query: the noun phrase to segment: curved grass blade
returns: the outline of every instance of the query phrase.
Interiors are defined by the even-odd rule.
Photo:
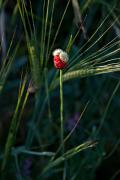
[[[18,126],[20,122],[19,123],[21,115],[21,114],[23,111],[24,106],[25,108],[26,96],[25,94],[25,101],[23,101],[23,105],[22,102],[23,98],[23,93],[24,95],[26,85],[27,79],[25,78],[22,84],[21,89],[20,89],[17,103],[13,117],[11,123],[7,139],[5,147],[4,157],[3,159],[2,166],[1,170],[5,172],[3,173],[7,172],[5,170],[7,163],[8,162],[11,151],[12,148],[15,142],[17,130],[18,130]],[[20,108],[20,107],[22,103],[22,109],[21,111]]]
[[[45,169],[43,171],[43,175],[45,173],[52,168],[57,166],[61,163],[71,158],[75,155],[86,149],[94,147],[96,144],[95,142],[89,141],[84,142],[86,143],[80,144],[80,145],[73,148],[64,153],[63,155],[54,160],[55,161],[49,162],[51,163],[47,165],[49,166],[45,167]]]

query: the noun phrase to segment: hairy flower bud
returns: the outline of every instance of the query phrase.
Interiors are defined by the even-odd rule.
[[[68,55],[65,51],[64,51],[61,49],[57,49],[53,51],[53,57],[54,65],[56,69],[63,69],[67,66],[68,62],[68,58],[69,60]]]

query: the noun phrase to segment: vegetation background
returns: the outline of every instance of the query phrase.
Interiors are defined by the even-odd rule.
[[[120,179],[120,80],[120,18],[120,4],[119,0],[39,0],[19,0],[15,1],[11,0],[1,0],[0,5],[0,108],[0,179],[32,180],[54,180],[68,179],[71,180],[107,180]],[[63,112],[64,121],[63,125],[64,131],[64,152],[61,151],[63,145],[60,140],[61,134],[60,109],[59,78],[59,71],[54,68],[53,62],[52,51],[57,48],[65,49],[69,55],[69,65],[63,72],[63,102],[64,114]]]

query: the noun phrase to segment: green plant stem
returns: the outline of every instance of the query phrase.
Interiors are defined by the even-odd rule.
[[[60,114],[61,128],[61,137],[62,151],[62,155],[64,152],[64,133],[63,120],[63,88],[62,75],[62,70],[60,70]]]
[[[62,77],[63,79],[62,74],[62,70],[60,70],[60,114],[61,128],[61,138],[62,152],[61,152],[63,156],[64,152],[64,128],[63,113],[63,81]],[[67,179],[66,178],[66,171],[65,164],[64,162],[63,176],[63,180]]]

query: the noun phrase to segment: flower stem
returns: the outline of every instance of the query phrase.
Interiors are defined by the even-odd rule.
[[[64,153],[64,149],[65,151],[64,146],[64,128],[63,113],[63,81],[62,70],[60,70],[60,114],[61,128],[61,141],[62,151],[61,152],[63,156]],[[66,178],[66,160],[63,167],[63,178],[61,179],[65,180]]]
[[[60,114],[61,128],[61,139],[62,151],[62,155],[64,152],[64,130],[63,117],[63,87],[62,74],[62,70],[60,70]]]

